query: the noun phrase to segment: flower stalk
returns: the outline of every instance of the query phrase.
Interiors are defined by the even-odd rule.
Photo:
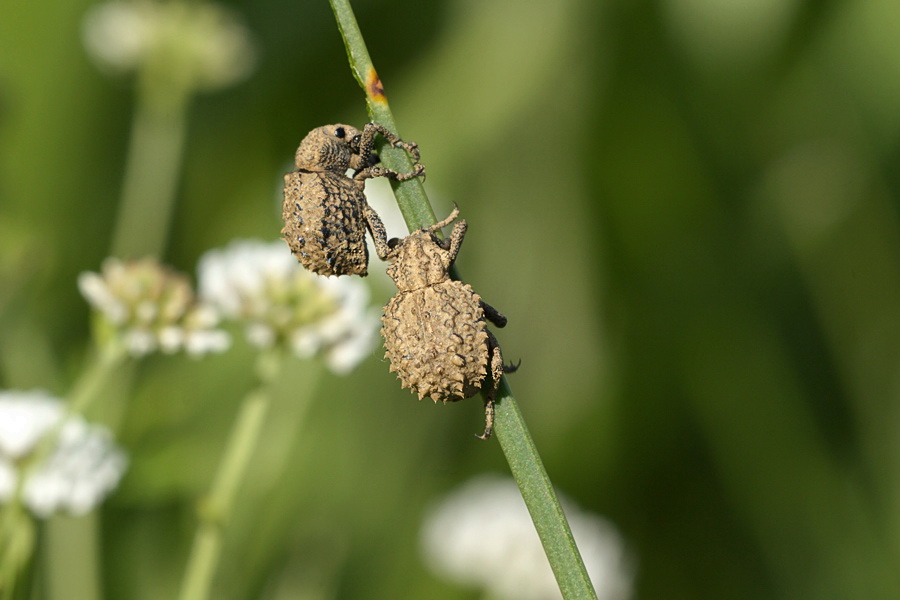
[[[154,92],[140,85],[128,150],[121,199],[114,232],[110,255],[121,257],[161,256],[165,248],[170,220],[173,212],[186,135],[187,99],[171,103],[153,102]]]
[[[570,527],[516,402],[504,377],[501,381],[495,404],[495,432],[530,513],[564,598],[569,599],[596,599],[596,594],[574,541]],[[369,114],[372,120],[399,134],[384,92],[384,88],[370,57],[349,0],[329,0],[347,50],[351,70],[365,92]],[[434,224],[436,220],[420,178],[416,178],[403,182],[392,182],[400,209],[409,228],[413,230]],[[380,150],[382,161],[388,168],[408,171],[413,167],[410,159],[403,151],[386,147]]]
[[[364,283],[347,278],[339,279],[315,275],[302,268],[281,241],[270,243],[251,240],[235,240],[227,248],[209,250],[198,262],[199,295],[201,299],[227,318],[244,325],[248,343],[260,349],[256,365],[258,387],[243,399],[209,493],[198,508],[199,523],[179,596],[180,600],[204,600],[209,597],[222,550],[224,528],[231,517],[235,498],[246,478],[251,458],[260,456],[257,446],[273,402],[273,388],[279,379],[288,356],[304,359],[319,357],[336,375],[348,372],[372,351],[378,319],[368,304],[369,294]],[[278,415],[280,424],[291,419],[295,431],[300,427],[310,398],[314,393],[316,377],[311,377],[292,400],[292,413],[288,416]],[[269,460],[284,465],[284,454],[267,449]]]
[[[94,358],[76,381],[69,395],[68,408],[68,413],[82,415],[91,407],[118,369],[125,364],[128,354],[125,346],[114,339],[102,345],[97,350]]]
[[[221,89],[242,80],[252,72],[255,61],[255,48],[250,35],[239,18],[228,9],[213,2],[174,0],[170,2],[141,2],[115,1],[102,3],[91,8],[86,16],[83,29],[85,45],[89,55],[103,71],[121,74],[133,73],[136,79],[137,97],[124,177],[121,201],[110,255],[125,258],[161,256],[165,248],[182,163],[190,99],[199,92]]]
[[[222,551],[224,528],[232,513],[234,501],[258,443],[271,402],[271,387],[280,372],[284,357],[280,348],[259,355],[257,373],[260,379],[260,385],[246,396],[242,402],[224,451],[209,494],[200,503],[198,510],[199,524],[188,561],[179,596],[179,600],[204,600],[209,598],[215,571]]]
[[[16,493],[11,499],[0,511],[0,600],[12,600],[20,586],[19,577],[23,572],[33,553],[35,542],[35,526],[26,511],[20,495]]]

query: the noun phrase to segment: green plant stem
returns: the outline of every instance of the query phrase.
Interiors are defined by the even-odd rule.
[[[259,372],[261,380],[261,385],[244,397],[224,451],[209,494],[201,503],[198,510],[199,522],[179,596],[179,600],[204,600],[209,598],[213,579],[222,549],[224,528],[231,515],[236,494],[246,474],[250,460],[256,448],[271,401],[271,384],[280,371],[283,357],[278,353],[260,355]]]
[[[175,100],[159,100],[161,95],[146,84],[140,85],[127,155],[121,200],[116,221],[110,255],[122,258],[138,258],[146,256],[161,256],[167,240],[167,234],[173,210],[186,133],[186,121],[187,99],[179,97]]]
[[[99,600],[102,596],[100,580],[100,564],[98,548],[99,540],[99,517],[96,511],[84,516],[74,517],[63,515],[55,515],[46,520],[43,526],[43,563],[42,576],[45,583],[45,599],[50,600],[69,600],[75,598],[82,600]]]
[[[32,556],[35,544],[35,524],[25,509],[21,496],[17,492],[0,510],[0,600],[11,600],[23,597],[22,588],[20,577]]]
[[[574,540],[568,523],[518,406],[504,377],[501,381],[496,400],[494,430],[530,513],[564,598],[568,600],[596,599],[596,595]],[[399,135],[384,92],[383,85],[378,77],[348,0],[330,0],[348,54],[351,70],[365,92],[370,117]],[[419,177],[400,183],[392,182],[400,209],[410,230],[431,225],[437,222]],[[413,163],[404,151],[386,147],[380,151],[382,162],[390,169],[410,171]]]
[[[96,513],[78,518],[55,516],[48,521],[45,528],[45,541],[48,578],[47,597],[52,600],[75,597],[85,600],[97,600],[102,598],[100,579],[100,562],[98,556],[98,522]],[[109,343],[98,349],[90,363],[73,386],[68,399],[68,415],[82,415],[93,406],[110,380],[128,358],[124,345],[117,343]],[[57,443],[65,420],[61,420],[55,429],[42,440],[34,467],[42,465]]]
[[[498,391],[498,400],[495,406],[495,434],[500,443],[513,475],[517,482],[542,543],[564,599],[578,599],[597,598],[572,535],[568,522],[522,415],[504,378]]]
[[[379,123],[398,135],[400,135],[384,93],[383,85],[377,74],[348,0],[330,0],[337,22],[338,27],[344,40],[352,72],[358,82],[366,94],[368,113],[373,122]],[[411,231],[434,224],[436,221],[434,212],[426,197],[421,178],[417,177],[403,182],[391,181],[398,204],[404,219]],[[379,155],[383,164],[387,167],[401,172],[410,172],[413,168],[413,163],[405,151],[385,145],[379,149]]]
[[[123,344],[111,341],[98,350],[92,361],[74,384],[68,398],[68,410],[70,414],[83,414],[91,407],[111,378],[124,363],[127,358],[127,352]]]

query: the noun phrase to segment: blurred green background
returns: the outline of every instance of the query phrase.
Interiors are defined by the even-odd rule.
[[[466,0],[434,3],[356,0],[354,7],[403,137],[419,143],[439,216],[455,200],[470,225],[458,266],[468,282],[511,321],[498,335],[507,358],[523,364],[510,380],[553,482],[584,507],[609,517],[622,531],[637,561],[636,599],[900,598],[900,57],[900,13],[894,0],[604,0]],[[477,594],[435,579],[421,564],[417,540],[421,513],[441,494],[476,473],[507,470],[497,442],[477,443],[483,415],[477,401],[436,407],[401,390],[378,351],[352,374],[340,378],[299,360],[284,381],[266,438],[229,532],[215,598],[476,598]],[[87,59],[79,35],[85,0],[0,3],[0,388],[45,388],[64,396],[89,350],[89,311],[74,285],[78,272],[98,269],[110,246],[134,103],[130,79],[105,77]],[[186,150],[164,261],[190,273],[202,252],[240,237],[278,238],[281,178],[305,132],[324,123],[363,124],[367,117],[327,1],[229,2],[246,19],[261,52],[255,75],[237,87],[196,97],[190,106]],[[241,395],[253,385],[253,352],[241,342],[231,353],[198,361],[160,356],[143,362],[117,383],[131,386],[127,412],[116,427],[133,461],[122,485],[101,512],[104,582],[109,598],[172,598],[193,536],[195,501],[206,489]],[[293,428],[292,396],[315,394],[303,427]],[[390,297],[391,288],[372,276],[376,304]],[[287,448],[284,478],[266,457]]]

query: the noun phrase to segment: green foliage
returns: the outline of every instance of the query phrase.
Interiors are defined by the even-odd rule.
[[[900,142],[898,17],[891,2],[728,3],[466,0],[445,3],[359,2],[354,7],[405,139],[419,142],[437,214],[457,202],[471,226],[458,264],[468,282],[511,319],[499,336],[507,357],[523,361],[513,383],[553,484],[618,524],[637,560],[636,596],[642,599],[893,598],[900,596],[898,366],[900,355],[900,185],[895,170]],[[377,351],[357,371],[339,378],[297,360],[275,386],[261,444],[226,531],[215,598],[466,598],[473,594],[434,578],[420,562],[417,545],[419,519],[432,500],[472,474],[508,468],[496,446],[471,439],[483,417],[477,400],[435,407],[402,392]],[[78,35],[87,2],[6,3],[0,13],[0,388],[70,390],[89,354],[89,313],[74,284],[79,272],[98,269],[112,243],[135,97],[129,79],[104,77],[86,59]],[[163,259],[190,273],[202,252],[238,237],[278,238],[280,180],[301,137],[316,125],[366,120],[332,16],[323,2],[237,3],[260,44],[258,71],[242,85],[194,97],[189,105],[181,172]],[[108,598],[176,598],[196,525],[196,501],[206,493],[243,395],[254,387],[253,352],[240,344],[229,353],[196,361],[160,355],[116,373],[91,417],[112,424],[132,460],[126,478],[98,515],[103,588]],[[292,402],[312,380],[318,391],[303,415]],[[79,577],[81,554],[73,551],[65,577]],[[391,295],[372,275],[378,303]],[[123,413],[110,411],[114,398],[128,398]],[[63,530],[77,549],[82,532]]]

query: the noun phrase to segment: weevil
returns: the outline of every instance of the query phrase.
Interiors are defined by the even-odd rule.
[[[485,388],[485,430],[478,438],[487,439],[492,435],[495,395],[502,375],[516,370],[518,365],[504,365],[501,350],[495,337],[486,327],[486,320],[501,328],[507,324],[507,318],[487,303],[467,284],[450,278],[449,271],[457,257],[467,228],[465,219],[456,223],[449,238],[440,240],[435,233],[454,221],[459,214],[456,207],[447,218],[433,226],[420,229],[401,239],[391,239],[388,243],[387,260],[391,263],[386,272],[396,284],[398,292],[385,306],[382,321],[382,333],[391,371],[397,373],[402,386],[418,394],[419,398],[429,397],[436,401],[451,402],[470,397]]]
[[[322,275],[367,275],[368,251],[365,241],[365,229],[372,234],[379,257],[387,253],[384,228],[379,216],[367,203],[363,192],[366,179],[382,176],[401,181],[425,174],[417,145],[411,142],[404,142],[386,128],[376,123],[367,123],[362,131],[345,124],[328,125],[314,129],[303,139],[295,154],[296,169],[284,176],[283,218],[284,222],[282,233],[291,251],[307,269]],[[402,148],[411,154],[416,163],[411,173],[399,173],[376,164],[377,157],[372,153],[376,134],[382,135],[391,146]]]

